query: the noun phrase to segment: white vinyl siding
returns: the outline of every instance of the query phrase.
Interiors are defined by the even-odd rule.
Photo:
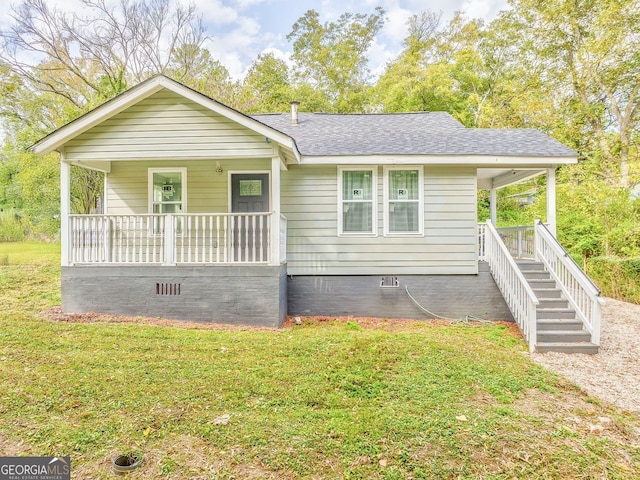
[[[338,170],[336,166],[290,166],[289,170],[282,172],[282,187],[281,208],[288,221],[288,246],[287,251],[288,273],[292,275],[425,274],[476,274],[477,268],[476,171],[470,168],[424,167],[424,229],[423,236],[383,236],[383,219],[378,215],[376,232],[378,236],[338,236]],[[377,167],[377,212],[383,212],[383,182],[382,167]]]
[[[271,157],[273,153],[272,143],[267,143],[265,137],[237,124],[225,117],[167,90],[162,90],[78,136],[65,144],[65,159],[69,161],[89,160],[184,159],[254,158]]]
[[[228,171],[255,170],[268,170],[271,165],[271,159],[257,160],[236,160],[196,161],[185,161],[179,162],[180,167],[185,168],[188,186],[186,199],[189,213],[221,213],[228,212]],[[112,170],[107,176],[106,204],[109,209],[104,213],[113,214],[144,214],[149,213],[148,170],[155,168],[174,169],[178,163],[174,161],[133,161],[131,162],[112,162]],[[216,172],[217,162],[223,170],[222,175]]]

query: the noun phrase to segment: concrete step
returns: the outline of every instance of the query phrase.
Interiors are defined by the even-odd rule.
[[[516,263],[521,270],[522,271],[541,271],[545,270],[544,264],[540,262],[522,261],[518,261],[517,259]]]
[[[544,271],[533,270],[529,271],[525,270],[526,271],[522,271],[522,273],[525,279],[530,280],[550,280],[550,275],[548,272]]]
[[[586,330],[538,330],[537,335],[537,339],[538,343],[589,343],[591,336]]]
[[[568,308],[569,306],[567,299],[561,298],[543,297],[536,294],[538,297],[539,302],[538,309],[555,308]]]
[[[597,354],[599,347],[590,342],[582,343],[551,342],[550,342],[537,342],[535,349],[537,353],[558,352],[572,354],[578,353],[589,354]]]
[[[532,289],[538,298],[538,299],[543,298],[560,298],[562,295],[562,291],[557,288],[546,288],[536,287],[532,286]]]
[[[538,308],[536,312],[536,319],[568,319],[575,318],[575,310],[568,308]]]
[[[536,323],[538,331],[543,331],[556,330],[567,331],[571,330],[576,331],[580,331],[583,329],[583,325],[581,321],[574,318],[568,319],[538,319]]]

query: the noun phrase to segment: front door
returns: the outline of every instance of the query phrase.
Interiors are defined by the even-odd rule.
[[[268,261],[268,217],[251,215],[253,213],[269,212],[270,207],[269,184],[269,175],[265,173],[242,173],[240,174],[231,174],[231,212],[235,214],[232,218],[233,224],[231,245],[233,249],[233,261]]]

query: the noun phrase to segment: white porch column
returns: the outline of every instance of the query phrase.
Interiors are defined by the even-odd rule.
[[[490,188],[490,219],[493,226],[497,228],[497,190],[496,188],[492,188],[491,190]]]
[[[271,210],[270,233],[270,242],[269,265],[280,265],[280,250],[279,246],[280,238],[280,216],[281,212],[280,199],[280,169],[281,159],[277,155],[272,158],[271,173],[271,184],[270,188],[271,196]]]
[[[556,237],[556,175],[555,168],[547,169],[547,177],[546,200],[546,219],[550,232]]]
[[[60,172],[60,227],[61,249],[61,266],[70,266],[70,255],[71,241],[69,224],[70,226],[71,198],[71,165],[65,161],[64,151],[61,153]]]

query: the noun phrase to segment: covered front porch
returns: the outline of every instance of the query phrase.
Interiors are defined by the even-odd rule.
[[[62,266],[87,265],[196,265],[233,264],[280,265],[286,263],[287,218],[280,213],[280,170],[287,168],[280,156],[270,159],[193,160],[177,162],[121,161],[72,163],[84,168],[101,169],[105,174],[103,214],[71,214],[71,162],[67,162],[63,155],[61,166],[62,191],[61,224]]]

